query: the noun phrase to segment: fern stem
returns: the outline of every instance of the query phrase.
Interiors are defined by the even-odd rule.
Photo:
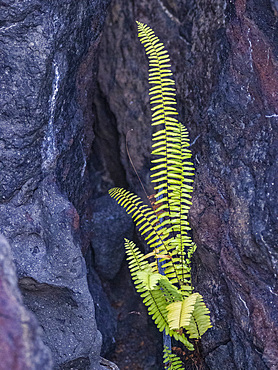
[[[169,351],[169,353],[172,353],[171,336],[169,334],[167,335],[165,330],[164,328],[163,335],[163,345],[165,349],[165,346],[168,347]],[[165,273],[163,267],[163,262],[161,262],[159,258],[157,260],[159,272],[160,273],[163,275],[165,275]],[[159,223],[161,223],[163,219],[161,219],[160,218]]]

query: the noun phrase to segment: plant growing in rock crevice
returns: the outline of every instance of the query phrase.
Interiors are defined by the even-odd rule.
[[[140,40],[144,47],[149,59],[149,83],[152,85],[149,90],[152,113],[152,126],[159,126],[152,138],[152,160],[151,177],[156,192],[154,196],[155,200],[151,206],[145,205],[138,196],[122,188],[113,188],[108,192],[131,215],[141,234],[152,251],[145,256],[133,242],[125,239],[125,245],[130,272],[137,290],[159,330],[181,342],[190,350],[195,349],[189,339],[199,339],[211,326],[209,311],[204,302],[202,296],[194,291],[191,280],[191,260],[196,247],[189,234],[188,212],[191,205],[192,187],[194,172],[193,164],[190,160],[191,155],[188,133],[185,127],[177,120],[175,84],[172,75],[169,56],[163,45],[148,26],[137,21]],[[181,369],[181,362],[175,355],[171,354],[171,348],[164,347],[164,362],[167,369]]]

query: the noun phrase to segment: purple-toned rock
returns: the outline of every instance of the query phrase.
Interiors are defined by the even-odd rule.
[[[277,5],[275,1],[259,2],[255,0],[213,1],[182,0],[178,1],[130,1],[116,0],[111,6],[100,48],[98,81],[99,91],[95,103],[97,136],[95,140],[96,149],[103,147],[108,137],[110,145],[109,151],[104,149],[100,157],[99,171],[103,188],[114,185],[127,186],[141,194],[142,190],[128,159],[126,148],[126,140],[135,166],[150,195],[153,190],[148,180],[151,142],[150,111],[148,104],[147,59],[137,38],[136,20],[147,23],[164,43],[171,57],[174,76],[177,83],[177,98],[181,119],[189,129],[192,142],[197,138],[192,148],[197,172],[191,219],[195,240],[198,246],[193,265],[195,287],[203,294],[210,309],[214,327],[202,338],[203,367],[213,369],[278,369],[277,259],[278,255],[277,222],[278,175],[277,158],[278,144],[278,62]]]
[[[5,370],[9,369],[16,370],[48,370],[52,369],[52,362],[50,350],[43,343],[41,338],[42,332],[37,321],[32,313],[24,306],[20,291],[17,284],[17,278],[13,258],[9,244],[4,237],[0,235],[0,360],[0,369]]]
[[[43,330],[42,338],[51,350],[55,368],[66,368],[101,369],[100,361],[101,337],[95,322],[94,304],[88,288],[86,266],[81,250],[86,251],[89,242],[85,220],[89,211],[87,202],[92,193],[87,168],[87,162],[93,138],[92,123],[92,98],[95,87],[96,60],[98,45],[109,0],[71,0],[46,2],[39,0],[0,0],[0,41],[1,45],[0,62],[0,83],[1,87],[0,104],[1,117],[0,122],[0,231],[9,241],[12,249],[24,302],[35,314]],[[16,321],[19,314],[14,310],[10,311],[11,320]],[[4,295],[9,294],[5,287]],[[14,368],[7,365],[6,370]]]

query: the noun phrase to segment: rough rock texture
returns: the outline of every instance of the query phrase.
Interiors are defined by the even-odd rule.
[[[115,348],[115,339],[117,328],[117,315],[116,310],[112,307],[110,302],[106,294],[103,290],[101,281],[98,275],[93,267],[93,263],[92,250],[90,249],[87,254],[86,259],[87,263],[88,279],[88,285],[89,289],[94,301],[95,309],[95,315],[98,329],[102,335],[102,342],[101,355],[105,356],[105,355],[113,352]],[[111,242],[109,245],[111,246]]]
[[[198,249],[194,262],[195,287],[203,294],[212,313],[213,327],[202,340],[203,369],[274,369],[278,367],[277,290],[275,279],[277,275],[277,119],[278,64],[277,1],[239,0],[226,1],[168,0],[114,0],[110,6],[98,57],[98,50],[108,0],[19,0],[2,0],[0,4],[0,111],[0,230],[10,242],[25,304],[35,313],[43,329],[42,338],[52,351],[55,369],[86,369],[117,368],[100,357],[101,337],[96,325],[92,295],[96,298],[97,317],[104,339],[103,353],[111,351],[116,337],[116,350],[109,355],[118,361],[121,369],[149,370],[161,369],[159,339],[132,287],[123,259],[123,246],[118,239],[131,233],[131,223],[104,195],[110,186],[127,186],[142,196],[143,192],[128,160],[127,145],[135,166],[149,194],[153,192],[149,177],[151,139],[150,112],[148,104],[147,61],[137,37],[135,19],[149,24],[165,44],[170,54],[177,86],[178,109],[190,132],[197,174],[191,221]],[[38,349],[37,361],[49,361],[38,334],[34,334],[32,351]],[[12,283],[1,290],[0,300],[14,296],[17,307],[23,307]],[[118,335],[115,328],[115,314],[107,302],[107,296],[118,313]],[[30,333],[37,333],[35,321],[30,317]],[[20,315],[11,308],[15,324],[21,320]],[[103,291],[92,263],[99,273],[107,295]],[[88,282],[86,267],[82,253],[87,256]],[[7,337],[1,337],[0,352]],[[103,247],[101,243],[101,225],[103,225]]]
[[[115,0],[110,8],[100,49],[97,99],[94,104],[97,120],[94,127],[97,134],[94,142],[95,148],[104,148],[109,141],[109,150],[103,149],[97,168],[100,180],[98,186],[100,194],[113,184],[124,186],[127,181],[129,188],[142,194],[139,183],[129,163],[126,150],[126,139],[136,169],[150,194],[152,190],[148,178],[151,140],[150,111],[148,107],[147,62],[137,36],[135,19],[150,24],[169,50],[177,86],[178,107],[182,120],[189,129],[192,141],[198,138],[192,147],[197,171],[194,200],[191,212],[191,222],[198,247],[194,262],[195,287],[203,294],[212,314],[213,327],[202,339],[203,368],[216,369],[278,369],[277,285],[277,179],[278,59],[277,5],[275,1],[260,2],[255,0],[213,1],[181,0],[133,1]]]
[[[207,265],[198,278],[210,301],[215,323],[222,322],[220,327],[225,334],[215,343],[217,348],[213,348],[213,330],[205,342],[205,353],[218,351],[218,345],[226,345],[236,368],[276,369],[278,365],[277,263],[277,193],[277,156],[278,144],[277,125],[278,81],[277,46],[278,34],[276,25],[277,13],[270,3],[260,4],[256,1],[237,1],[230,11],[226,26],[225,39],[228,44],[222,62],[222,67],[215,90],[211,97],[208,108],[207,133],[196,181],[196,201],[192,212],[194,224],[196,228],[196,240],[200,247],[199,252],[200,264]],[[217,291],[224,289],[225,302]],[[218,315],[219,307],[223,311]],[[212,258],[207,259],[208,253]]]
[[[17,278],[13,258],[10,247],[5,238],[0,235],[0,329],[0,359],[1,357],[0,369],[3,370],[11,369],[16,370],[30,369],[35,370],[39,369],[44,370],[48,370],[52,368],[52,362],[50,350],[43,343],[41,339],[41,330],[36,319],[32,313],[24,307],[21,295],[17,283]]]
[[[99,276],[105,280],[113,280],[118,273],[125,254],[123,246],[123,242],[124,238],[131,239],[134,227],[131,218],[126,213],[124,209],[120,207],[115,207],[115,200],[108,195],[106,195],[95,200],[94,199],[92,211],[93,212],[92,225],[92,245],[94,253],[94,265],[99,274]]]
[[[81,244],[84,251],[88,246],[89,238],[86,234],[87,201],[91,193],[86,164],[93,138],[92,125],[92,96],[94,88],[97,49],[109,0],[67,0],[63,1],[23,0],[6,0],[0,2],[0,43],[1,47],[0,78],[1,91],[0,102],[1,117],[0,124],[0,230],[10,242],[25,303],[36,315],[43,329],[43,341],[51,348],[55,368],[100,369],[101,336],[96,326],[93,301],[88,289],[85,262],[81,252]]]

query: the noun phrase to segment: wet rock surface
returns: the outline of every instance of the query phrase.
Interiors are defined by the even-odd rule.
[[[118,142],[120,156],[114,155],[113,166],[118,166],[119,172],[111,169],[111,153],[100,158],[100,189],[105,189],[114,184],[122,186],[127,181],[129,188],[142,195],[143,191],[129,162],[126,149],[126,140],[134,164],[149,194],[153,192],[148,177],[151,140],[150,111],[148,104],[147,61],[137,37],[135,19],[150,25],[165,44],[172,60],[172,67],[177,84],[178,109],[194,143],[192,147],[196,169],[195,192],[191,214],[191,223],[198,248],[193,265],[196,290],[203,294],[212,314],[213,327],[202,339],[203,368],[216,369],[273,369],[277,367],[278,336],[277,317],[277,180],[277,90],[277,9],[274,2],[260,2],[253,0],[236,0],[232,2],[188,1],[127,2],[115,0],[110,7],[100,48],[98,83],[98,93],[95,105],[98,133],[94,143],[100,148],[105,142],[104,132],[111,142],[111,148],[115,148]],[[105,105],[105,115],[99,113]],[[125,176],[119,176],[124,170]]]
[[[17,282],[16,272],[11,249],[6,239],[0,235],[0,328],[1,326],[0,335],[0,356],[1,360],[0,367],[1,370],[12,369],[16,370],[27,369],[38,369],[47,370],[52,368],[52,364],[51,353],[48,347],[43,344],[41,337],[41,329],[34,315],[24,306],[21,294]]]

